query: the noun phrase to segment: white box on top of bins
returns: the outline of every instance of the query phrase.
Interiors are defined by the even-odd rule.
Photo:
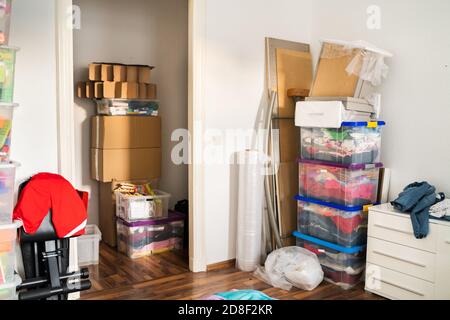
[[[14,223],[0,225],[0,286],[1,286],[14,281],[15,254],[15,250],[17,234],[17,229],[22,225],[21,222],[16,222]]]
[[[171,195],[160,190],[154,190],[155,195],[136,195],[128,194],[117,191],[115,192],[116,196],[116,215],[124,220],[131,221],[158,218],[164,218],[168,216],[169,203]]]
[[[12,0],[0,0],[0,45],[8,45],[9,41],[10,25],[11,18],[11,14]]]
[[[12,224],[12,214],[14,206],[15,175],[16,169],[20,164],[13,162],[6,162],[4,163],[0,163],[0,225],[5,224]]]
[[[77,242],[78,252],[78,266],[85,266],[99,263],[99,244],[101,240],[102,236],[99,228],[95,225],[87,225],[86,228],[85,234],[79,237]]]

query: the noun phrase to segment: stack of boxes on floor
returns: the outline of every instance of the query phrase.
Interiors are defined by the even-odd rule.
[[[11,133],[14,108],[18,105],[13,103],[14,83],[15,60],[17,48],[8,47],[9,35],[9,29],[11,9],[11,1],[0,1],[0,300],[10,300],[17,299],[16,292],[16,287],[20,282],[20,278],[15,273],[17,229],[21,226],[21,222],[13,222],[12,217],[14,204],[15,174],[17,163],[10,161]]]
[[[89,67],[89,81],[77,83],[77,94],[79,98],[94,98],[97,105],[97,115],[92,118],[91,127],[91,178],[99,182],[99,224],[103,242],[133,257],[155,253],[155,247],[161,250],[180,246],[178,240],[179,231],[176,229],[177,241],[172,239],[172,234],[165,234],[155,237],[150,230],[154,229],[166,231],[171,229],[174,221],[183,223],[183,217],[168,211],[170,195],[157,189],[161,175],[161,119],[159,115],[159,106],[156,95],[156,85],[150,82],[153,67],[145,65],[128,65],[109,63],[91,63]],[[159,237],[163,240],[152,245]],[[164,241],[171,238],[170,244]]]
[[[381,129],[385,122],[377,120],[379,107],[362,98],[366,92],[373,91],[371,84],[361,78],[361,69],[355,74],[348,73],[348,67],[373,54],[375,60],[379,55],[362,48],[331,42],[324,42],[313,86],[309,97],[306,101],[297,103],[296,118],[296,125],[301,127],[301,141],[299,165],[298,231],[293,234],[297,237],[297,245],[308,249],[317,254],[323,268],[325,280],[336,284],[345,289],[353,287],[362,280],[365,267],[365,251],[367,240],[367,232],[368,206],[375,204],[378,198],[380,173],[382,166],[380,162]]]

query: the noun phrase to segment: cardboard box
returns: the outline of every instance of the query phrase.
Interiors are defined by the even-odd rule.
[[[122,82],[121,85],[121,89],[120,94],[118,97],[118,98],[127,99],[137,99],[139,95],[138,93],[139,87],[138,83],[136,82]]]
[[[117,243],[116,220],[116,205],[113,191],[114,187],[112,181],[107,183],[99,183],[99,228],[102,234],[102,241],[108,245],[112,247],[116,247]]]
[[[86,83],[86,88],[85,90],[86,94],[86,98],[93,99],[95,98],[95,93],[94,82],[89,82],[91,81],[87,82]]]
[[[274,128],[279,130],[279,145],[278,149],[280,162],[287,162],[296,161],[298,157],[300,148],[300,128],[295,126],[295,119],[275,119],[274,122]]]
[[[278,186],[280,197],[279,205],[280,203],[280,235],[282,239],[287,239],[292,237],[292,233],[297,230],[297,202],[294,197],[298,194],[298,164],[296,160],[291,162],[283,162],[279,164],[278,179]]]
[[[84,82],[78,82],[76,88],[76,94],[78,98],[86,98],[86,83]]]
[[[139,83],[139,99],[147,99],[147,84],[143,83]]]
[[[113,180],[126,180],[149,179],[159,178],[161,175],[161,148],[130,149],[101,149],[91,148],[91,179],[102,182],[109,182]]]
[[[110,64],[102,64],[101,67],[101,81],[113,81],[113,66]]]
[[[157,99],[157,89],[156,84],[148,84],[146,85],[147,89],[147,99],[153,100]]]
[[[121,83],[119,82],[115,82],[107,81],[103,83],[103,94],[104,98],[112,99],[117,98],[121,96]]]
[[[91,120],[91,148],[104,149],[124,149],[147,148],[161,148],[161,118],[150,116],[94,116]]]
[[[138,69],[138,81],[139,83],[143,83],[150,84],[151,76],[151,71],[153,68],[154,67],[146,66],[139,66]]]
[[[138,82],[138,66],[131,65],[127,65],[126,67],[127,71],[127,75],[126,75],[128,83],[129,82]]]
[[[89,80],[92,81],[101,81],[101,64],[93,63],[91,64],[89,64]]]
[[[340,96],[347,97],[359,97],[362,85],[358,76],[351,74],[349,75],[346,70],[347,67],[357,55],[361,54],[362,49],[357,48],[351,49],[346,48],[344,45],[324,42],[322,48],[315,76],[310,95],[312,97]]]
[[[113,65],[113,81],[118,82],[126,82],[127,80],[127,68],[125,65],[115,64],[117,65]]]
[[[103,98],[103,82],[95,82],[94,85],[94,96],[99,99]]]

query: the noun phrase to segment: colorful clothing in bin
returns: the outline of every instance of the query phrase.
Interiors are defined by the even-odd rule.
[[[364,212],[364,207],[348,207],[336,205],[312,199],[297,197],[298,203],[298,231],[305,234],[330,242],[338,244],[345,247],[353,247],[367,243],[367,212]]]
[[[386,124],[382,121],[378,122],[344,122],[341,128],[313,128],[301,127],[301,158],[307,160],[316,160],[342,164],[363,163],[374,163],[379,162],[381,143],[381,127]]]
[[[365,246],[359,246],[351,248],[345,248],[298,232],[294,232],[294,234],[297,238],[297,246],[299,246],[309,250],[317,255],[321,264],[325,280],[340,286],[344,289],[349,289],[359,283],[362,279],[365,268]]]
[[[362,206],[376,202],[377,197],[379,173],[379,168],[383,166],[381,163],[370,165],[352,165],[346,166],[306,160],[300,160],[299,167],[299,192],[301,196],[308,198],[312,198],[332,203],[348,206]]]

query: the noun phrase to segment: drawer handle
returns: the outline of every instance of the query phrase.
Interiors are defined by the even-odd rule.
[[[448,241],[445,241],[446,244],[450,244],[450,240],[446,240]]]
[[[393,286],[398,288],[412,293],[423,297],[426,295],[418,291],[402,286],[388,281],[376,278],[373,279],[376,280],[386,284],[389,285]]]
[[[375,224],[376,228],[377,227],[383,228],[388,230],[402,233],[410,235],[414,235],[412,234],[414,233],[406,231],[397,229],[378,224]]]
[[[402,258],[401,258],[391,255],[375,250],[373,250],[373,253],[380,255],[381,255],[394,259],[401,261],[418,266],[424,268],[426,267],[426,265],[413,261]]]

